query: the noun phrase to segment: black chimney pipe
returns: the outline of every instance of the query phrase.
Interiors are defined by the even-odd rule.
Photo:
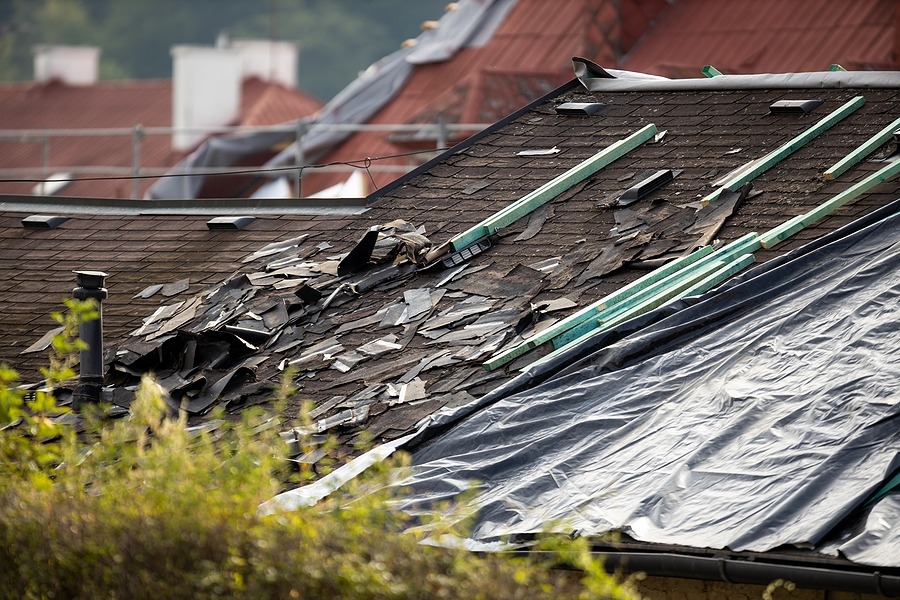
[[[79,382],[73,393],[73,407],[77,412],[84,403],[95,403],[99,401],[103,382],[103,344],[102,321],[102,301],[108,297],[108,291],[104,286],[107,273],[96,271],[75,271],[77,287],[73,291],[74,298],[81,300],[92,298],[97,299],[98,318],[80,323],[79,338],[86,343],[88,347],[80,351],[80,369]]]

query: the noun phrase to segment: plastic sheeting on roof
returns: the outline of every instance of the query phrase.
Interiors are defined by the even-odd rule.
[[[458,4],[456,9],[450,11],[443,17],[427,43],[418,42],[413,48],[406,60],[412,64],[425,64],[449,60],[461,48],[469,44],[480,46],[486,44],[496,29],[502,22],[508,12],[515,4],[515,0],[472,0]]]
[[[641,541],[736,550],[767,551],[783,544],[823,548],[841,534],[841,526],[900,465],[900,368],[896,343],[900,326],[900,203],[893,203],[891,215],[862,228],[845,228],[827,240],[750,272],[735,282],[644,330],[597,351],[535,387],[498,400],[482,399],[480,409],[413,452],[413,472],[401,485],[413,491],[403,502],[408,509],[455,497],[476,481],[478,511],[471,537],[481,542],[551,530],[593,535],[618,529]],[[900,520],[897,496],[888,496],[877,504],[868,522],[839,548],[852,560],[881,567],[900,566],[900,541],[882,526]]]
[[[228,167],[239,163],[242,158],[272,149],[296,137],[297,131],[316,125],[364,123],[396,95],[417,65],[447,60],[468,43],[483,43],[483,38],[495,30],[515,0],[462,0],[457,9],[444,14],[435,29],[425,30],[416,40],[416,44],[396,51],[376,62],[326,104],[316,115],[287,126],[284,132],[264,132],[211,138],[170,171],[170,175],[199,168]],[[295,165],[299,155],[303,164],[312,164],[348,137],[350,132],[318,128],[309,131],[273,157],[263,166],[270,168]],[[157,181],[148,190],[146,196],[151,199],[178,199],[197,198],[205,179],[202,175],[188,176],[168,176]]]

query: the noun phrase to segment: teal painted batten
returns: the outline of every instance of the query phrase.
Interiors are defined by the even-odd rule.
[[[611,317],[606,321],[598,323],[596,327],[585,335],[571,341],[531,364],[520,370],[524,371],[552,360],[575,345],[591,338],[612,327],[655,308],[677,299],[705,292],[753,263],[755,259],[752,254],[744,254],[731,261],[719,260],[710,265],[714,267],[708,275],[699,280],[680,289],[667,290],[648,300],[640,305]]]
[[[900,173],[900,158],[885,167],[845,190],[819,206],[808,212],[793,218],[765,233],[759,237],[764,248],[768,249],[773,247],[847,203],[874,187]]]
[[[649,124],[631,135],[610,145],[593,156],[539,187],[477,225],[451,239],[449,243],[453,252],[458,251],[512,223],[543,205],[574,185],[582,181],[655,136],[657,130],[655,124]]]
[[[736,256],[754,252],[761,248],[757,234],[750,233],[706,256],[694,264],[677,271],[631,296],[625,301],[595,315],[595,319],[570,329],[552,340],[554,348],[560,348],[576,340],[594,329],[599,322],[608,328],[610,322],[616,323],[621,322],[621,314],[634,316],[655,308],[670,298],[706,278],[734,260]]]
[[[705,246],[684,257],[672,261],[635,281],[570,315],[543,332],[526,340],[520,344],[497,355],[482,365],[487,370],[493,370],[502,366],[531,350],[549,341],[567,330],[593,318],[602,311],[624,301],[636,293],[664,278],[700,260],[713,252],[712,246]]]
[[[835,179],[862,160],[891,138],[895,132],[900,128],[900,117],[893,122],[828,169],[822,174],[823,180],[830,181]]]
[[[793,138],[778,148],[760,158],[745,165],[741,170],[726,181],[717,189],[702,199],[701,204],[706,205],[716,200],[725,190],[736,191],[747,182],[751,181],[795,152],[822,133],[841,121],[864,105],[865,101],[864,96],[856,96],[809,128]]]
[[[593,319],[569,330],[551,340],[553,347],[557,349],[568,346],[597,329],[607,329],[614,324],[621,322],[630,316],[636,316],[659,306],[666,301],[672,298],[684,289],[688,288],[716,271],[725,264],[721,259],[713,262],[695,266],[676,273],[639,293],[629,300],[600,313]]]

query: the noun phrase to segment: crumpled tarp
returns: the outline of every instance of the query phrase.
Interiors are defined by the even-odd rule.
[[[459,3],[458,7],[441,18],[436,28],[427,30],[418,36],[414,45],[402,48],[377,61],[339,93],[314,115],[288,125],[284,132],[264,132],[215,137],[208,140],[149,188],[145,196],[150,199],[175,199],[196,198],[206,178],[200,175],[176,176],[180,172],[189,172],[197,168],[226,167],[242,164],[242,159],[273,149],[296,137],[296,131],[315,125],[364,123],[396,95],[417,65],[447,60],[468,43],[475,44],[484,43],[483,37],[492,33],[515,0],[467,0]],[[310,131],[281,151],[265,164],[266,169],[295,165],[298,154],[303,157],[303,164],[311,164],[350,136],[351,132],[320,129]]]
[[[640,541],[742,551],[765,551],[784,545],[833,550],[835,537],[843,537],[841,550],[849,559],[878,566],[900,566],[900,541],[885,525],[900,522],[900,505],[891,494],[876,504],[866,524],[850,539],[840,534],[848,519],[863,512],[863,504],[900,466],[900,363],[897,344],[900,326],[900,203],[895,202],[882,220],[843,228],[823,241],[766,264],[645,329],[591,353],[547,379],[527,372],[522,379],[540,383],[524,390],[520,380],[448,418],[436,419],[431,429],[441,433],[413,450],[412,474],[398,485],[410,491],[401,504],[413,513],[475,487],[477,513],[470,536],[479,542],[556,530],[594,536],[617,529]]]

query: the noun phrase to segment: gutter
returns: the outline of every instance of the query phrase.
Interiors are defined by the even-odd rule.
[[[666,554],[615,552],[602,552],[597,554],[604,559],[604,564],[609,570],[621,569],[628,572],[643,572],[653,576],[687,578],[738,584],[767,585],[777,579],[793,582],[797,587],[859,593],[876,594],[885,597],[900,597],[900,575],[884,575],[879,571],[858,572],[846,569],[836,569],[783,564],[777,564],[721,558]]]
[[[883,574],[877,570],[858,571],[845,568],[826,568],[787,564],[770,563],[717,557],[703,557],[672,553],[627,552],[613,551],[594,551],[592,556],[602,559],[605,570],[632,573],[642,572],[650,576],[716,581],[733,584],[767,585],[778,579],[790,582],[801,588],[871,594],[892,598],[900,596],[900,574]],[[525,555],[552,558],[552,553],[525,551]]]

